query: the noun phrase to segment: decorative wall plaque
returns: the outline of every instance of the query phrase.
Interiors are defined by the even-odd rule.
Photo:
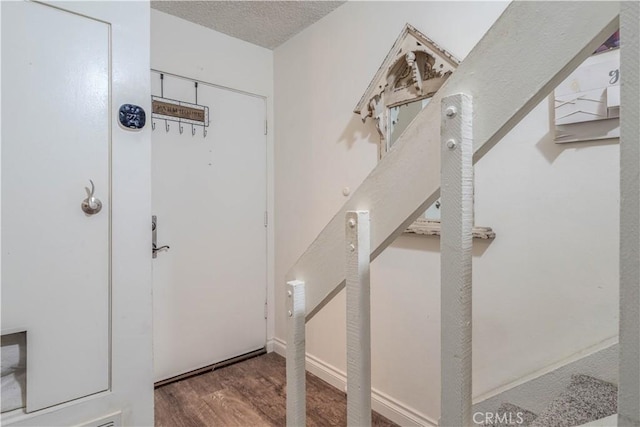
[[[152,112],[154,118],[176,121],[203,126],[209,126],[209,108],[205,106],[159,97],[152,97]]]
[[[576,69],[567,79],[557,86],[553,94],[553,107],[554,119],[552,126],[556,143],[587,141],[605,139],[619,138],[620,134],[619,122],[620,106],[620,52],[619,48],[620,42],[619,31],[616,32]]]
[[[153,113],[160,115],[165,115],[178,118],[203,122],[205,121],[205,109],[194,108],[183,105],[178,105],[157,100],[153,100]]]

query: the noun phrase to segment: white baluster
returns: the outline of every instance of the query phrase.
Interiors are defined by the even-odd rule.
[[[620,69],[621,83],[621,104],[620,173],[621,177],[620,188],[620,325],[619,340],[620,346],[618,404],[618,426],[640,426],[640,325],[640,182],[638,176],[640,165],[640,77],[639,71],[640,61],[640,4],[635,1],[625,1],[621,3],[620,17],[621,63]]]
[[[347,340],[347,425],[351,427],[371,426],[371,349],[370,326],[370,230],[369,211],[348,211],[346,215],[346,225],[345,229],[346,243]]]
[[[472,377],[472,250],[473,204],[473,168],[472,101],[470,97],[463,94],[457,94],[442,99],[441,143],[441,279],[441,426],[462,427],[472,426]]]
[[[286,379],[287,383],[286,396],[286,423],[288,427],[304,427],[306,423],[306,394],[305,349],[305,284],[301,281],[289,281],[287,285],[287,336],[286,359]]]

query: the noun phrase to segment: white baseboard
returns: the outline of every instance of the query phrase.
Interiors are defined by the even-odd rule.
[[[406,426],[420,426],[433,427],[437,426],[437,421],[433,420],[414,409],[379,391],[374,388],[372,391],[372,409],[392,421],[399,425]],[[306,357],[306,370],[338,389],[344,392],[346,389],[346,374],[333,366],[326,363],[307,352]],[[273,338],[273,351],[286,358],[286,343],[278,338]],[[266,346],[269,348],[269,341]]]
[[[286,357],[286,342],[285,342],[277,337],[270,341],[273,341],[274,349],[273,351],[283,357]]]
[[[274,338],[271,338],[267,340],[266,345],[266,349],[267,353],[275,352],[274,351],[275,342]]]

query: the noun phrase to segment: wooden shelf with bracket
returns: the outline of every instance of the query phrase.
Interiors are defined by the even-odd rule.
[[[405,234],[414,234],[430,236],[440,236],[441,232],[441,224],[439,220],[430,220],[422,218],[419,218],[404,231]],[[488,227],[474,226],[472,230],[473,238],[488,240],[495,239],[496,235],[492,228]]]

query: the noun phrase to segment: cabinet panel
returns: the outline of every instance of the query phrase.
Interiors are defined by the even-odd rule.
[[[109,385],[110,215],[110,33],[109,24],[43,4],[28,2],[2,2],[2,318],[2,328],[27,331],[27,413],[108,389]],[[102,203],[101,211],[93,215],[86,215],[80,207],[91,188],[90,179],[95,185],[95,195]]]

